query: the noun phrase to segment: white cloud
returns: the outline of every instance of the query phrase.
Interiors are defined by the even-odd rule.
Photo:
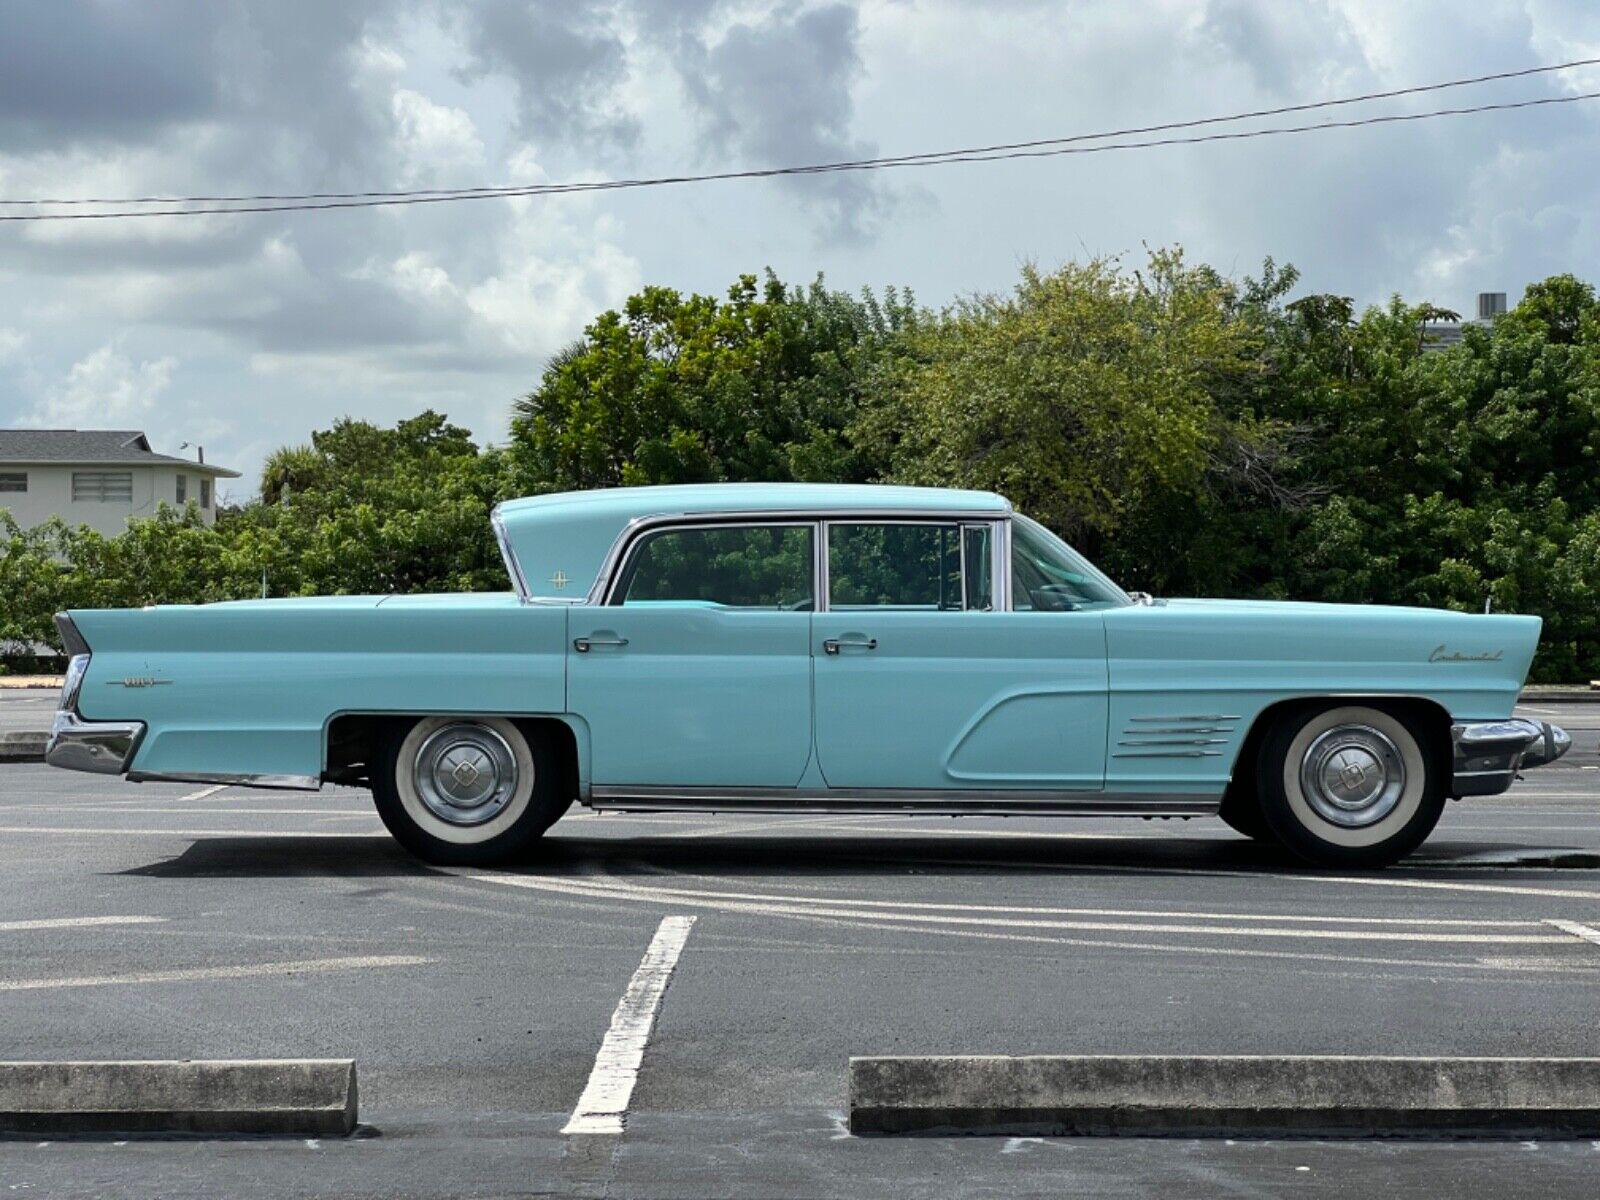
[[[172,355],[136,362],[123,352],[117,340],[112,340],[71,365],[65,379],[42,399],[31,415],[30,424],[47,427],[87,427],[137,424],[151,413],[159,397],[168,389],[178,362]]]
[[[14,328],[0,327],[0,366],[9,363],[19,358],[29,341],[29,335],[24,331]]]
[[[407,88],[399,88],[392,95],[392,108],[406,183],[450,180],[453,172],[481,168],[484,162],[484,146],[471,116],[462,108],[437,104],[421,93]]]

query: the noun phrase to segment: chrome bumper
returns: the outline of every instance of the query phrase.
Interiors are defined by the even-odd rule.
[[[1461,723],[1452,726],[1453,772],[1450,795],[1457,796],[1498,794],[1507,791],[1520,769],[1548,764],[1571,749],[1571,737],[1566,731],[1551,723],[1521,718],[1512,718],[1501,721]]]
[[[69,618],[62,614],[57,619],[68,648],[84,651],[73,654],[69,662],[59,708],[55,715],[45,753],[45,761],[52,766],[96,773],[121,774],[126,772],[146,726],[138,721],[87,721],[77,713],[77,699],[90,660],[86,648]]]
[[[96,773],[121,774],[126,772],[145,728],[143,722],[87,722],[73,711],[57,711],[45,752],[45,761],[52,766]]]

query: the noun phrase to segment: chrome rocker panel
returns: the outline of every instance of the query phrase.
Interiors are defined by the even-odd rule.
[[[750,812],[963,815],[1048,815],[1186,817],[1216,815],[1220,805],[1221,795],[1147,795],[1019,790],[863,789],[841,792],[823,789],[771,788],[681,788],[634,786],[593,786],[583,804],[597,811],[640,812]]]
[[[1450,794],[1459,797],[1471,795],[1495,795],[1507,791],[1521,769],[1545,765],[1564,755],[1571,747],[1571,737],[1564,729],[1551,723],[1523,718],[1514,718],[1498,721],[1452,724],[1453,772]]]
[[[323,783],[318,777],[307,775],[228,773],[149,773],[134,771],[127,775],[129,782],[173,782],[218,784],[276,790],[319,791]]]

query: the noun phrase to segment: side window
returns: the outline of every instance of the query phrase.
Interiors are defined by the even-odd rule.
[[[932,611],[986,610],[992,607],[989,525],[949,523],[904,524],[863,522],[829,524],[829,609],[890,608]]]
[[[179,472],[176,476],[176,502],[179,506],[183,506],[186,502],[187,498],[187,476]]]
[[[813,528],[807,524],[669,529],[647,535],[634,550],[611,603],[630,605],[653,603],[692,603],[730,607],[809,611],[813,606]]]
[[[1063,542],[1037,523],[1019,515],[1012,518],[1012,607],[1018,611],[1073,612],[1120,606],[1131,602],[1113,584]]]
[[[200,505],[202,509],[209,510],[212,506],[212,482],[210,478],[206,477],[202,477],[200,481]]]

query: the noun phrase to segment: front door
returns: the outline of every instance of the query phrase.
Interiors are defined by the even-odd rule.
[[[608,605],[572,607],[568,624],[568,707],[590,727],[592,784],[605,787],[795,787],[806,769],[812,744],[809,641],[814,573],[814,527],[805,523],[668,528],[647,535],[631,550]]]
[[[829,605],[814,621],[815,723],[819,766],[830,789],[1099,791],[1104,781],[1108,682],[1103,620],[1097,610],[993,612],[992,524],[833,522],[827,526]]]

